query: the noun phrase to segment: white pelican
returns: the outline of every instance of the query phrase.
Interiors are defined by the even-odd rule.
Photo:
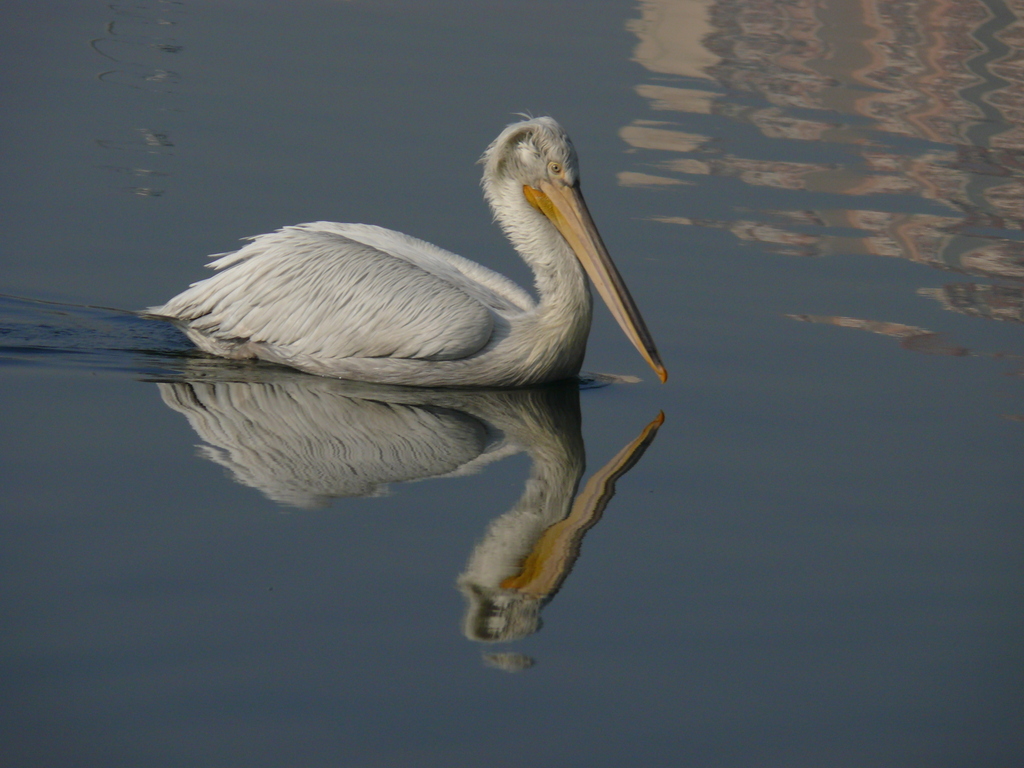
[[[581,195],[576,151],[564,129],[550,116],[510,124],[484,152],[482,187],[499,225],[535,274],[537,300],[506,278],[482,266],[423,241],[377,226],[323,222],[301,224],[256,237],[239,251],[220,255],[208,265],[220,272],[148,312],[177,324],[202,351],[229,358],[258,358],[324,376],[392,384],[427,386],[523,386],[573,377],[580,371],[591,321],[592,303],[584,269],[631,341],[664,382],[668,377],[647,327],[605,247]]]

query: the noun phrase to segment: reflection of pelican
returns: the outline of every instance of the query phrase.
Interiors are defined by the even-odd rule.
[[[324,506],[334,498],[384,494],[387,484],[476,471],[479,466],[523,449],[509,444],[509,439],[486,418],[489,413],[504,423],[499,410],[506,400],[512,402],[512,419],[533,399],[522,395],[533,390],[512,390],[481,393],[402,388],[310,377],[272,369],[254,381],[229,381],[203,378],[158,384],[165,404],[186,416],[193,428],[205,442],[199,454],[229,469],[238,482],[258,489],[275,501],[298,507]],[[470,410],[476,396],[484,401],[484,417]]]
[[[555,594],[575,561],[583,534],[598,521],[614,490],[614,482],[639,459],[662,421],[661,415],[589,480],[574,502],[585,461],[577,384],[569,383],[531,388],[495,390],[448,390],[403,388],[305,376],[280,369],[207,366],[200,364],[185,373],[188,379],[158,384],[165,403],[185,415],[204,443],[202,455],[228,468],[239,482],[256,487],[275,500],[298,506],[323,505],[333,497],[378,494],[387,483],[471,473],[490,462],[524,450],[533,461],[522,497],[510,511],[494,520],[472,554],[458,584],[469,601],[464,632],[474,640],[514,640],[537,630],[540,608]],[[500,654],[488,656],[489,663],[504,669],[522,668],[529,660]]]
[[[203,351],[231,358],[259,358],[326,376],[383,383],[428,386],[521,386],[569,378],[580,371],[591,320],[592,305],[584,268],[623,330],[663,381],[668,377],[650,334],[603,243],[581,195],[576,154],[568,136],[554,119],[543,117],[509,125],[484,153],[483,190],[503,230],[534,272],[539,301],[496,272],[419,240],[375,226],[326,222],[303,224],[254,238],[252,243],[210,263],[220,273],[191,287],[151,313],[177,323]]]

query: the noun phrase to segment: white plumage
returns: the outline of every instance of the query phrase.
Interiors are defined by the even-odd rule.
[[[506,278],[478,264],[405,234],[369,225],[322,222],[302,224],[257,237],[239,251],[221,256],[208,265],[219,272],[148,312],[176,323],[203,351],[230,358],[259,358],[325,376],[384,383],[429,386],[521,386],[568,378],[580,372],[590,326],[592,305],[584,268],[623,329],[664,382],[667,375],[646,326],[606,250],[580,194],[576,154],[566,132],[552,118],[542,117],[509,125],[484,153],[483,190],[501,227],[535,274],[537,300]]]

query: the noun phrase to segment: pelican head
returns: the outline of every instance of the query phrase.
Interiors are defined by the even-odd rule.
[[[577,154],[567,133],[552,117],[538,117],[511,124],[492,142],[481,159],[484,169],[482,184],[486,197],[502,227],[519,251],[528,261],[549,250],[539,239],[553,228],[579,261],[623,331],[664,383],[667,373],[651,336],[593,221],[581,192]]]

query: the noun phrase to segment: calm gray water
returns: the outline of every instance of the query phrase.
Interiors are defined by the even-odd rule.
[[[0,328],[1,616],[0,751],[9,766],[795,766],[1008,766],[1024,761],[1024,529],[1020,472],[1024,431],[1024,9],[1009,0],[914,2],[671,0],[601,2],[123,0],[115,3],[8,0],[0,11],[4,95]],[[530,276],[494,227],[478,190],[478,153],[518,111],[555,115],[575,138],[591,210],[658,342],[671,378],[661,386],[602,308],[597,314],[585,370],[629,377],[510,393],[385,390],[202,357],[174,329],[121,312],[160,303],[202,276],[205,256],[286,224],[323,219],[381,224],[430,240],[529,284]]]

